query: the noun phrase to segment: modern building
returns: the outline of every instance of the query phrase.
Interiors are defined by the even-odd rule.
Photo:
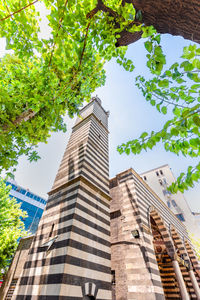
[[[200,228],[200,211],[199,213],[195,212],[192,212],[193,216],[194,215],[196,222]],[[199,237],[200,239],[200,236]]]
[[[200,227],[195,217],[191,211],[189,206],[183,194],[180,191],[176,194],[171,194],[167,189],[168,185],[169,186],[176,180],[168,164],[156,168],[148,171],[141,174],[140,175],[142,178],[151,188],[167,205],[172,211],[186,227],[189,233],[190,234],[194,234],[195,237],[200,238]]]
[[[38,225],[43,213],[46,204],[46,200],[32,192],[28,189],[26,189],[18,185],[14,180],[11,179],[6,182],[6,186],[11,186],[12,188],[10,191],[10,197],[13,198],[13,197],[18,201],[16,202],[21,203],[21,209],[27,212],[28,216],[28,217],[23,220],[25,225],[25,229],[29,231],[32,235],[36,232]]]
[[[102,108],[100,100],[96,96],[80,112],[81,118],[77,119],[48,199],[46,207],[35,236],[22,240],[1,290],[0,295],[0,300],[129,300],[200,299],[200,266],[184,225],[168,206],[146,183],[133,169],[126,170],[109,181],[108,168],[108,113]]]

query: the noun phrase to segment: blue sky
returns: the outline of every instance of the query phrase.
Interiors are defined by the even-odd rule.
[[[97,90],[94,94],[101,98],[103,107],[110,112],[109,124],[110,138],[110,177],[114,176],[118,173],[126,169],[131,167],[139,173],[158,167],[165,164],[169,164],[175,176],[186,169],[189,164],[195,165],[195,160],[186,158],[165,152],[161,144],[152,150],[136,156],[132,155],[119,155],[116,149],[118,145],[124,142],[137,137],[144,131],[159,130],[167,119],[167,116],[162,115],[145,100],[141,93],[135,85],[135,77],[139,74],[149,76],[146,66],[146,51],[141,40],[129,46],[127,56],[133,60],[136,67],[132,73],[129,73],[120,66],[116,64],[114,60],[106,64],[107,78],[105,86]],[[39,153],[42,159],[36,163],[30,163],[24,158],[20,159],[19,165],[16,174],[16,181],[21,185],[30,189],[34,192],[42,196],[47,197],[46,193],[49,191],[52,185],[70,134],[72,125],[75,120],[71,120],[66,117],[68,132],[64,134],[62,133],[53,134],[47,144],[41,144],[39,147]],[[188,45],[189,42],[180,37],[173,37],[169,35],[162,35],[162,44],[169,65],[176,61],[181,55],[183,46]],[[200,211],[200,203],[199,199],[200,189],[200,184],[196,184],[194,188],[185,194],[187,200],[192,210],[196,211]]]

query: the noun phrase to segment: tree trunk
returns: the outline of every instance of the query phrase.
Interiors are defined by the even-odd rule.
[[[195,42],[200,43],[200,0],[135,0],[124,0],[127,2],[132,3],[137,11],[141,9],[144,25],[152,25],[156,28],[159,33],[168,33],[174,35],[178,35]],[[128,45],[134,42],[140,38],[139,33],[135,34],[124,32],[122,32],[121,37],[118,41],[117,46]]]

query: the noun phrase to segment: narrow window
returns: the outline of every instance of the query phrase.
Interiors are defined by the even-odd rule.
[[[185,220],[183,214],[176,214],[177,218],[181,221],[184,222]]]
[[[170,209],[171,205],[170,201],[167,201],[167,204]]]
[[[159,182],[162,187],[163,183],[161,179],[159,179]]]
[[[54,222],[51,227],[51,230],[49,234],[49,237],[51,237],[53,233],[54,227]]]
[[[163,175],[163,171],[161,170],[160,169],[160,174]]]
[[[177,205],[175,201],[176,200],[172,200],[172,205],[175,207],[177,207]]]
[[[145,175],[144,178],[145,182],[147,179]]]
[[[159,176],[159,174],[156,170],[156,175]]]
[[[114,285],[116,284],[115,274],[115,270],[111,270],[111,274],[112,278],[111,280],[111,284]]]

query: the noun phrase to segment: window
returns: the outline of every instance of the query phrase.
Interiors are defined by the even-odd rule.
[[[163,190],[163,194],[166,195],[171,195],[171,192],[167,190]]]
[[[181,221],[184,222],[185,220],[183,214],[176,214],[177,218]]]
[[[121,216],[121,214],[120,210],[115,211],[110,213],[110,218],[111,220],[117,218]]]
[[[157,170],[156,175],[159,176],[159,172]]]
[[[164,196],[168,193],[166,192],[168,191],[164,190],[163,191]]]
[[[147,179],[145,175],[144,178],[145,182]]]
[[[163,175],[163,171],[161,170],[160,169],[160,174]]]
[[[136,238],[140,238],[140,235],[138,230],[136,229],[132,231],[131,232],[133,237]]]
[[[159,179],[159,182],[162,187],[163,183],[161,179]]]
[[[170,201],[167,201],[167,204],[170,209],[171,205]]]
[[[163,178],[163,181],[166,185],[167,183],[166,178]]]
[[[177,207],[177,205],[175,201],[176,200],[172,200],[172,205],[175,207]]]
[[[49,237],[51,237],[53,233],[54,227],[54,222],[51,227],[51,230],[49,234]]]
[[[115,275],[115,270],[111,270],[111,274],[112,278],[111,280],[111,284],[114,285],[116,284]]]
[[[19,192],[24,195],[26,194],[26,190],[22,189],[21,188]]]

